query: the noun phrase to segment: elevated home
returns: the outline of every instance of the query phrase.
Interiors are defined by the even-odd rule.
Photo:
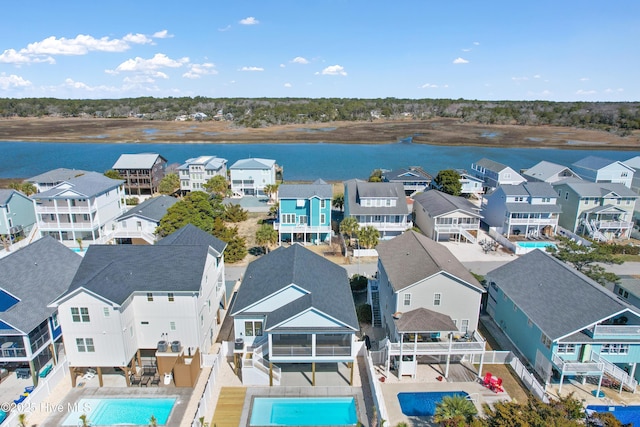
[[[479,199],[484,192],[483,185],[484,181],[468,173],[463,169],[458,169],[457,172],[459,173],[460,177],[461,188],[460,195],[465,195],[474,196]]]
[[[527,181],[526,179],[519,174],[512,168],[498,162],[484,158],[471,165],[472,173],[478,178],[483,180],[484,184],[484,191],[487,192],[505,184],[516,185]]]
[[[410,196],[428,189],[434,178],[421,167],[417,166],[412,166],[408,168],[402,168],[382,173],[384,182],[400,183],[404,186],[405,195]]]
[[[446,363],[445,377],[448,377],[449,362],[463,360],[466,355],[483,354],[486,342],[477,331],[482,295],[486,291],[473,276],[446,247],[414,231],[407,231],[402,235],[381,243],[376,247],[379,254],[377,279],[370,281],[370,300],[379,300],[379,314],[382,326],[386,330],[389,341],[387,345],[387,372],[391,363],[397,368],[398,376],[408,375],[415,376],[419,356],[429,357],[433,363]],[[374,322],[377,316],[374,303]]]
[[[82,258],[50,237],[44,237],[13,253],[0,260],[0,336],[0,363],[8,363],[27,367],[35,386],[39,377],[38,373],[48,364],[55,364],[62,346],[61,329],[56,309],[46,305],[66,291],[81,262]]]
[[[200,157],[188,159],[183,165],[178,167],[178,172],[180,180],[180,189],[182,192],[191,191],[204,191],[204,185],[212,178],[217,175],[221,176],[227,179],[227,160],[214,156],[198,156]]]
[[[522,176],[531,182],[546,182],[552,184],[565,179],[570,178],[581,179],[579,175],[568,167],[550,162],[546,161],[542,161],[522,172]]]
[[[165,195],[161,195],[157,197],[147,199],[142,203],[133,207],[116,219],[115,230],[110,234],[110,238],[115,240],[116,244],[154,244],[157,239],[155,232],[161,220],[166,214],[168,209],[175,204],[178,200],[173,197]]]
[[[620,298],[640,310],[640,278],[636,276],[621,275],[623,276],[619,276],[619,281],[614,284],[613,292]]]
[[[0,189],[0,237],[4,237],[10,243],[18,237],[23,237],[29,233],[36,222],[36,216],[34,208],[33,201],[21,192],[10,189]]]
[[[635,368],[640,360],[640,317],[638,309],[623,302],[613,293],[569,266],[540,250],[534,250],[488,273],[486,277],[489,288],[487,312],[547,384],[559,381],[561,387],[564,378],[568,376],[593,376],[600,381],[605,376],[634,392],[640,372]]]
[[[315,385],[316,364],[350,364],[353,374],[353,363],[356,356],[354,348],[355,334],[359,328],[346,270],[298,244],[286,248],[281,247],[254,261],[248,266],[234,303],[233,312],[237,359],[241,358],[243,384],[259,384],[280,385],[281,366],[287,364],[311,364],[310,382]]]
[[[464,238],[468,242],[475,243],[480,226],[481,216],[478,207],[463,197],[454,196],[432,189],[416,196],[413,203],[414,222],[424,234],[435,241],[455,239],[459,241]]]
[[[65,350],[72,374],[71,379],[75,386],[76,373],[87,367],[96,367],[102,385],[101,371],[103,367],[121,368],[129,382],[129,374],[135,374],[141,366],[141,353],[150,354],[155,361],[160,375],[173,373],[174,384],[193,386],[195,377],[185,378],[182,371],[175,368],[179,360],[193,357],[192,363],[199,366],[200,360],[194,356],[200,353],[207,353],[216,338],[221,320],[221,311],[225,306],[224,255],[225,243],[192,225],[187,225],[153,245],[93,245],[88,249],[68,290],[51,304],[58,309],[59,322],[64,331]]]
[[[562,214],[559,220],[559,225],[575,233],[587,235],[596,240],[606,241],[618,238],[629,238],[633,225],[632,219],[635,205],[639,195],[621,183],[598,183],[583,181],[577,181],[565,180],[553,186],[558,195],[558,202],[562,208]]]
[[[62,242],[68,246],[76,246],[78,240],[88,244],[104,242],[115,225],[115,219],[125,211],[125,206],[123,202],[122,180],[114,180],[95,172],[88,172],[62,182],[51,189],[31,196],[34,201],[38,228],[42,236],[48,235]]]
[[[268,185],[272,185],[276,184],[276,164],[275,160],[258,158],[240,159],[230,167],[231,191],[238,196],[265,196],[264,189]]]
[[[561,207],[558,201],[558,195],[550,184],[543,182],[526,182],[518,185],[502,185],[489,194],[485,195],[485,205],[483,211],[485,221],[489,226],[497,227],[499,232],[507,237],[514,235],[521,235],[535,238],[555,235],[557,229]]]
[[[152,195],[157,193],[160,181],[164,178],[166,170],[167,160],[159,154],[151,153],[143,153],[139,154],[122,154],[111,168],[116,170],[125,181],[125,191],[127,195]]]
[[[411,212],[408,207],[403,185],[399,183],[383,182],[370,182],[355,179],[344,182],[344,217],[355,217],[360,227],[372,226],[378,230],[382,238],[390,238],[399,234],[412,227]]]
[[[43,192],[49,190],[63,182],[87,173],[88,171],[63,168],[58,168],[30,178],[26,179],[25,182],[32,183],[36,188],[37,192]]]
[[[586,180],[601,183],[621,183],[630,189],[635,170],[631,167],[622,162],[595,156],[589,156],[572,164],[573,170]]]
[[[281,184],[278,188],[277,198],[279,205],[278,219],[274,225],[278,232],[278,241],[280,245],[283,240],[291,242],[313,242],[317,244],[330,240],[331,234],[331,206],[333,193],[331,185],[320,179],[311,184]]]
[[[631,185],[631,189],[636,193],[640,194],[640,156],[636,156],[626,160],[622,163],[634,169],[634,172]]]

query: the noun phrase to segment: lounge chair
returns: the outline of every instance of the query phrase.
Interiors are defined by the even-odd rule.
[[[90,368],[86,370],[86,371],[82,378],[87,380],[91,379],[96,376],[96,372],[94,369]]]
[[[24,393],[32,393],[35,388],[34,386],[26,386],[24,389]]]
[[[487,372],[484,377],[483,381],[483,385],[487,387],[490,386],[491,382],[491,379],[493,375],[489,372]]]
[[[40,378],[44,378],[49,374],[53,367],[53,365],[52,364],[48,364],[40,371],[39,376]]]
[[[151,380],[151,385],[154,386],[158,386],[160,382],[160,377],[158,375],[154,375],[154,376]]]
[[[143,376],[141,381],[140,386],[143,386],[148,387],[149,384],[151,380],[151,377],[149,376]]]
[[[494,385],[493,385],[492,389],[495,393],[502,392],[504,391],[502,387],[502,378],[498,378]]]
[[[139,377],[132,375],[130,377],[130,382],[132,386],[138,385],[138,387],[141,383],[142,379]]]
[[[23,393],[17,398],[19,399],[14,400],[15,405],[16,404],[19,404],[23,402],[26,398],[28,395],[28,393]]]

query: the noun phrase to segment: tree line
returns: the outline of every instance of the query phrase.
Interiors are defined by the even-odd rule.
[[[275,125],[325,123],[336,121],[370,121],[378,119],[402,119],[423,120],[437,118],[456,118],[463,121],[483,124],[534,125],[570,126],[602,130],[625,136],[640,128],[640,102],[562,102],[540,101],[490,101],[455,99],[411,99],[389,98],[365,99],[355,98],[210,98],[197,96],[160,98],[148,97],[107,99],[0,98],[0,117],[78,117],[83,116],[113,118],[137,117],[150,120],[173,120],[179,116],[202,112],[208,116],[203,120],[221,119],[233,121],[239,127],[265,127]]]

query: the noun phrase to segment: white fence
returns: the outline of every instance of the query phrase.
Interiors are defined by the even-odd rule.
[[[365,346],[363,346],[364,360],[365,360],[366,370],[369,380],[373,402],[375,408],[377,408],[377,414],[378,420],[388,420],[388,414],[382,391],[378,381],[373,362],[369,351],[367,351]]]
[[[377,257],[378,255],[377,251],[374,249],[354,249],[353,252],[353,256],[357,258],[360,257]]]
[[[212,368],[201,398],[198,404],[194,418],[192,422],[192,427],[201,427],[201,424],[199,420],[202,417],[206,417],[208,410],[208,405],[212,404],[212,397],[215,385],[219,372],[221,364],[223,363],[227,353],[227,348],[223,345],[219,349],[217,354],[213,355],[209,354],[203,356],[202,361],[204,366],[209,366]]]

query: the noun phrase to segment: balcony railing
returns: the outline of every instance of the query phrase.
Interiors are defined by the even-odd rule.
[[[624,221],[607,221],[601,220],[603,221],[596,221],[596,225],[598,229],[602,230],[603,229],[627,229],[632,227],[633,223],[632,222]]]
[[[372,226],[380,231],[403,231],[409,229],[414,225],[410,220],[406,222],[397,223],[391,222],[359,222],[359,227]]]
[[[507,221],[512,225],[532,225],[536,226],[557,225],[558,221],[558,217],[554,218],[511,218]]]
[[[483,352],[485,348],[485,342],[456,342],[440,341],[442,342],[416,343],[402,343],[402,354],[418,354],[427,355],[450,354],[464,354],[474,352]],[[400,355],[400,343],[390,343],[390,355]]]
[[[605,336],[631,337],[640,337],[640,325],[594,325],[596,326],[586,331],[594,338]]]
[[[66,230],[64,229],[73,230],[85,230],[89,231],[93,230],[97,230],[100,224],[96,222],[92,225],[91,223],[87,222],[73,222],[75,223],[67,222],[40,222],[38,225],[41,230]]]
[[[274,228],[283,232],[311,233],[327,233],[331,231],[331,225],[315,226],[311,226],[303,224],[284,224],[277,222],[274,224]]]
[[[570,361],[566,361],[560,357],[556,352],[552,356],[552,362],[559,368],[562,373],[567,374],[581,374],[585,375],[588,374],[595,375],[604,371],[604,363],[592,361],[586,362]]]
[[[36,214],[53,214],[57,213],[64,214],[90,214],[96,211],[98,209],[94,206],[80,206],[70,207],[63,205],[54,206],[37,204],[36,207]]]
[[[1,357],[6,358],[17,358],[26,357],[26,350],[25,348],[17,347],[8,347],[4,348],[0,348],[0,353]]]
[[[322,345],[316,345],[316,356],[351,356],[351,346],[344,346]]]
[[[312,350],[311,346],[292,346],[272,345],[270,350],[271,356],[286,357],[312,356]]]

